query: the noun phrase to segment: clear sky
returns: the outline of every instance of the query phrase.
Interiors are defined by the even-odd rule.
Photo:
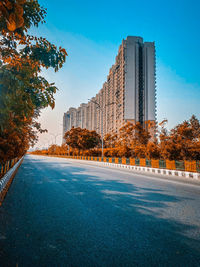
[[[59,89],[56,98],[56,108],[52,111],[48,109],[42,112],[40,120],[43,127],[48,129],[51,134],[62,134],[62,120],[63,114],[71,106],[78,107],[82,102],[86,102],[100,90],[103,83],[106,79],[109,69],[115,61],[119,45],[129,35],[141,36],[146,41],[155,41],[157,66],[157,116],[158,122],[167,117],[169,129],[194,114],[200,118],[200,23],[200,0],[171,0],[165,1],[159,0],[125,0],[121,1],[105,0],[98,1],[84,0],[61,0],[57,1],[49,0],[39,0],[40,4],[47,8],[46,24],[32,30],[33,34],[44,36],[50,41],[65,48],[69,55],[63,69],[57,73],[47,70],[44,74],[50,81],[54,81]],[[41,146],[51,142],[53,135],[43,134],[36,146]],[[61,136],[57,137],[57,142],[61,143]]]

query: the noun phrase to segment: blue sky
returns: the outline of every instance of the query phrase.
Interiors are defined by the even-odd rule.
[[[199,51],[200,43],[200,21],[199,16],[200,2],[195,0],[157,1],[158,0],[144,1],[145,0],[135,1],[113,1],[65,0],[60,1],[46,0],[39,0],[40,4],[47,8],[46,24],[41,26],[37,29],[32,29],[33,33],[47,37],[50,41],[65,48],[69,55],[65,65],[62,70],[57,73],[47,70],[44,74],[50,81],[54,81],[58,87],[59,91],[56,96],[56,108],[52,111],[48,109],[42,112],[40,120],[43,126],[49,130],[49,132],[56,134],[62,132],[62,117],[64,112],[71,106],[77,107],[81,102],[85,102],[99,91],[103,83],[106,79],[109,69],[114,62],[121,41],[129,35],[134,35],[143,37],[145,41],[155,41],[156,47],[157,73],[157,114],[158,122],[167,117],[169,129],[170,128],[188,118],[193,114],[200,118],[199,106],[200,98],[200,67],[199,69],[200,55]],[[38,146],[42,145],[53,138],[48,134],[41,136]],[[61,138],[56,138],[60,142]]]

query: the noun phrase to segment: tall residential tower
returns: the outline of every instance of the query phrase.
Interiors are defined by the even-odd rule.
[[[79,108],[71,108],[63,115],[63,133],[71,129],[72,126],[77,127],[86,128],[90,130],[95,130],[99,133],[101,133],[101,125],[103,124],[104,135],[108,133],[118,133],[120,128],[128,121],[135,123],[139,121],[145,128],[146,122],[155,122],[156,118],[156,77],[155,46],[154,42],[143,42],[143,38],[134,36],[128,36],[122,43],[119,48],[118,54],[116,57],[115,63],[110,69],[107,79],[99,93],[88,102],[81,104]],[[103,117],[101,114],[101,110],[97,107],[100,106],[103,110]]]

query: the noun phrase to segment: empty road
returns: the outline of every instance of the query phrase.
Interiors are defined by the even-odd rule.
[[[0,267],[11,266],[21,267],[26,266],[71,266],[76,267],[115,266],[200,266],[200,186],[150,177],[141,174],[90,165],[66,159],[27,155],[18,171],[0,210]]]

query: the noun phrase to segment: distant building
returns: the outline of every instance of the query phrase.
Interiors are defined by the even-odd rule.
[[[147,121],[155,122],[156,118],[156,71],[155,50],[155,46],[154,42],[143,42],[143,38],[134,36],[128,36],[122,43],[119,48],[118,54],[116,57],[115,63],[110,69],[107,79],[99,93],[88,102],[81,104],[79,108],[71,108],[64,114],[63,121],[63,134],[67,131],[71,129],[72,126],[77,127],[86,128],[90,130],[96,130],[100,135],[102,119],[101,112],[98,106],[103,107],[103,127],[104,135],[108,133],[118,133],[120,128],[128,121],[135,123],[136,122],[140,122],[145,127]]]

